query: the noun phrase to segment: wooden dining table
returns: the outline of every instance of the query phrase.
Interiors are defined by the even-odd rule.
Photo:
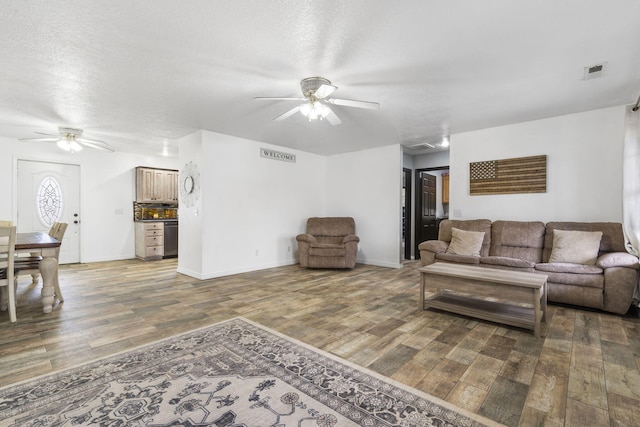
[[[32,255],[39,255],[43,257],[39,264],[39,270],[42,277],[43,287],[41,295],[44,314],[52,311],[54,299],[54,289],[58,287],[58,261],[57,256],[61,241],[54,238],[45,232],[27,232],[16,234],[16,242],[15,247],[16,253],[29,253]]]

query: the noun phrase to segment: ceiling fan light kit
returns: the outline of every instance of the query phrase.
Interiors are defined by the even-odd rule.
[[[56,142],[57,146],[65,151],[72,153],[77,152],[82,150],[82,146],[77,142],[77,138],[81,137],[83,132],[81,129],[59,127],[60,139]]]
[[[82,146],[72,139],[68,140],[64,139],[59,139],[56,144],[60,148],[65,151],[73,153],[82,150]]]
[[[317,102],[303,104],[300,108],[300,112],[311,121],[318,119],[322,120],[322,119],[326,118],[331,111],[329,107],[316,101]]]
[[[300,81],[300,88],[304,97],[255,97],[256,100],[282,100],[307,101],[274,118],[277,121],[283,120],[299,112],[306,117],[310,121],[326,119],[333,126],[341,124],[342,122],[332,109],[327,104],[368,109],[375,110],[379,109],[379,104],[375,102],[353,100],[334,98],[326,98],[339,88],[331,84],[328,79],[321,77],[309,77]]]

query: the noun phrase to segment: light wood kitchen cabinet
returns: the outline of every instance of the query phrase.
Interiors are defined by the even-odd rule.
[[[164,222],[135,222],[135,253],[136,257],[145,260],[161,259],[164,255]]]
[[[176,203],[178,202],[178,193],[179,195],[178,186],[178,171],[167,171],[165,181],[165,190],[166,200]]]
[[[178,203],[178,171],[172,170],[158,169],[142,167],[136,168],[136,201],[146,203]]]
[[[448,175],[443,175],[441,176],[442,180],[442,203],[444,204],[448,204],[449,202],[449,175],[447,174]]]

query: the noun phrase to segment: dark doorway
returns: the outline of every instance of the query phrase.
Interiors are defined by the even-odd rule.
[[[439,214],[438,209],[438,201],[437,194],[441,193],[441,189],[437,187],[437,180],[436,176],[449,171],[449,166],[415,169],[415,180],[416,184],[415,193],[415,238],[414,242],[415,260],[420,258],[418,246],[422,241],[437,239],[440,220],[448,217],[449,206],[448,201],[441,206]]]
[[[411,202],[412,198],[412,173],[411,169],[403,168],[403,184],[402,207],[402,240],[404,256],[404,259],[411,259],[411,235],[412,237],[411,228],[411,210],[412,206]]]
[[[416,226],[416,239],[415,246],[416,259],[419,258],[419,251],[417,247],[422,241],[437,239],[438,229],[437,231],[436,220],[436,177],[426,172],[422,171],[417,174],[417,187]]]

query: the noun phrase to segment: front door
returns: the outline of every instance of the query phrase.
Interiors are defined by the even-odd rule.
[[[436,217],[436,177],[425,172],[419,172],[418,179],[418,187],[419,193],[417,207],[416,226],[415,259],[419,258],[419,251],[417,247],[421,242],[428,240],[436,240],[438,237],[438,231]]]
[[[22,160],[18,160],[17,175],[17,232],[26,232],[41,231],[48,232],[54,222],[64,222],[68,224],[60,250],[59,264],[80,263],[80,167],[76,165]]]

